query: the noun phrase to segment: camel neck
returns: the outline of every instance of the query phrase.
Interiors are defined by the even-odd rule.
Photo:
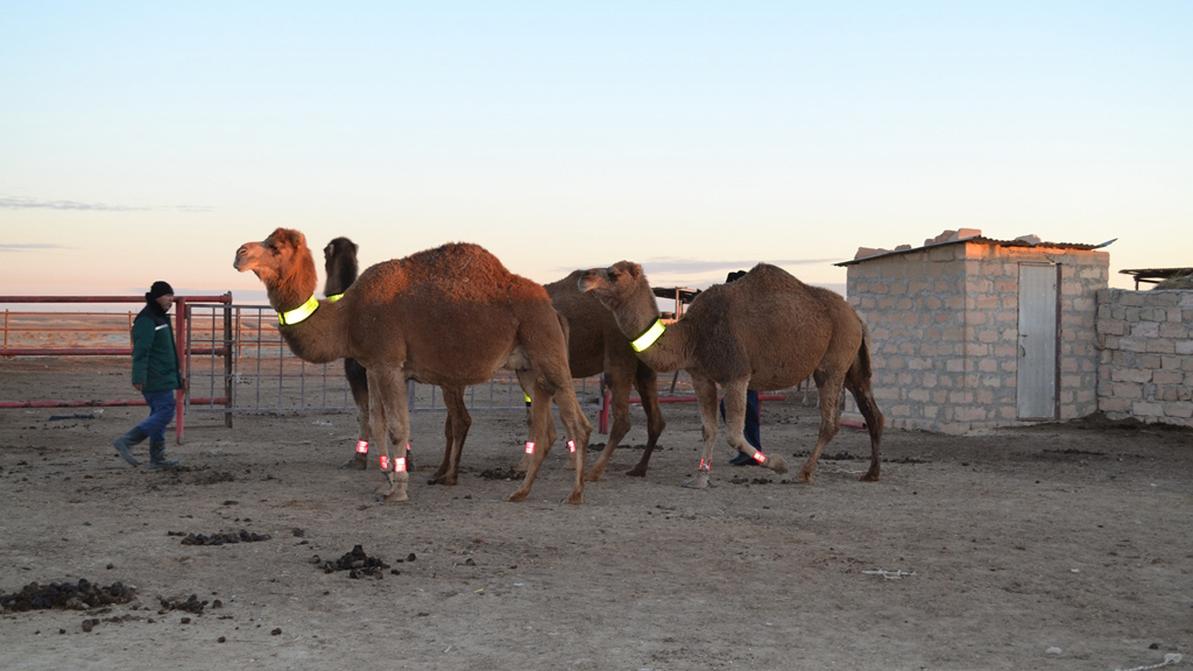
[[[324,363],[349,356],[343,334],[343,314],[339,303],[316,301],[312,295],[310,300],[316,307],[298,321],[291,321],[289,315],[297,311],[279,312],[279,322],[284,317],[287,321],[282,321],[279,331],[295,355],[304,360],[313,363]]]

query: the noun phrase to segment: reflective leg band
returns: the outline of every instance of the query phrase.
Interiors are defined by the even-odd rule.
[[[402,473],[407,471],[406,460],[404,457],[399,457],[394,459],[394,469],[395,473]]]
[[[532,397],[528,394],[524,393],[524,403],[528,405],[532,403]]]
[[[535,448],[535,443],[532,441],[526,441],[524,450],[527,455],[533,455]]]
[[[363,440],[358,440],[355,447],[355,453],[365,455],[368,453],[368,442]]]
[[[761,451],[756,451],[754,455],[753,454],[753,459],[760,464],[764,464],[767,462],[767,458],[765,454]]]
[[[568,445],[569,452],[574,453],[576,449],[575,443],[572,439],[567,441],[567,447]]]
[[[379,462],[380,470],[384,472],[389,471],[390,466],[389,459],[388,455],[382,454],[379,458]]]
[[[698,467],[698,471],[711,472],[711,463],[708,462],[702,457],[699,462]]]

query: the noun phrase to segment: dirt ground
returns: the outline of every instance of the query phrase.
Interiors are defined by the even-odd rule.
[[[645,479],[624,476],[646,438],[641,410],[606,479],[588,486],[584,506],[563,505],[571,477],[557,446],[527,503],[506,503],[518,483],[481,474],[515,464],[524,431],[520,413],[476,414],[457,487],[424,484],[440,455],[443,414],[428,412],[414,416],[416,468],[408,504],[382,505],[373,499],[381,474],[335,469],[351,452],[356,422],[351,415],[237,418],[232,430],[210,418],[192,419],[185,444],[169,448],[186,468],[170,474],[126,467],[109,442],[145,414],[142,409],[0,410],[0,594],[29,585],[79,579],[135,586],[137,600],[105,611],[45,610],[0,614],[0,669],[350,669],[1115,669],[1157,664],[1169,653],[1193,654],[1193,432],[1116,426],[1086,421],[959,438],[898,430],[886,433],[882,482],[858,482],[869,449],[865,433],[843,430],[829,447],[812,486],[754,467],[731,467],[727,447],[717,453],[713,488],[699,492],[678,486],[694,472],[700,429],[695,406],[665,406],[668,425]],[[126,368],[119,363],[0,361],[0,399],[130,396]],[[797,398],[763,406],[763,444],[797,466],[814,441],[818,415]],[[357,545],[390,565],[377,578],[325,572],[314,561],[333,561]],[[269,541],[187,546],[178,535],[241,531],[270,537]],[[184,600],[212,601],[201,613],[162,609],[161,598]]]

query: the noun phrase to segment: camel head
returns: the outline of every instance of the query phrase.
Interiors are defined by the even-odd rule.
[[[245,243],[237,250],[233,266],[240,272],[253,271],[266,286],[273,300],[275,296],[293,300],[293,296],[303,295],[296,300],[303,301],[312,294],[316,280],[314,264],[303,233],[292,229],[278,228],[262,241]]]
[[[650,293],[643,270],[639,264],[624,260],[606,268],[595,268],[583,271],[578,282],[578,287],[581,292],[590,293],[607,307],[614,308],[623,305],[635,295],[640,293],[643,287]]]
[[[331,295],[345,291],[358,277],[357,244],[345,237],[336,237],[324,247],[325,269],[326,273],[325,294]]]

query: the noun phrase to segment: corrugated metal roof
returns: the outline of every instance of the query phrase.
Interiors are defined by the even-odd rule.
[[[1060,249],[1083,250],[1087,251],[1099,248],[1109,243],[1096,244],[1057,242],[1045,242],[1033,243],[1020,240],[1002,240],[981,236],[976,236],[941,242],[908,249],[883,251],[872,255],[836,263],[835,266],[841,267],[853,265],[882,258],[911,253],[944,246],[963,243],[982,243],[996,246],[1009,247],[1032,247]]]

